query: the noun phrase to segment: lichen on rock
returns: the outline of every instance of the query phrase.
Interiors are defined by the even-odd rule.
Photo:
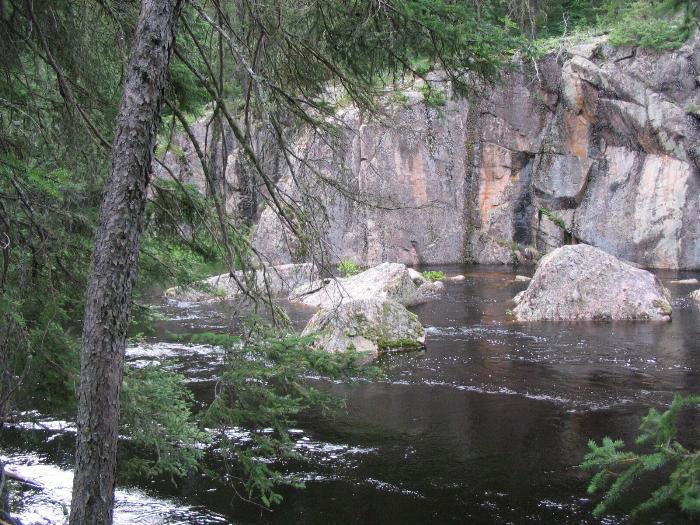
[[[356,351],[366,353],[369,358],[376,358],[380,352],[403,350],[413,350],[423,348],[425,340],[425,330],[416,316],[394,300],[373,298],[344,301],[338,306],[321,309],[312,317],[301,335],[316,335],[315,347],[331,352],[344,352],[352,349]]]
[[[327,308],[340,305],[343,301],[366,299],[390,299],[404,305],[411,305],[427,301],[434,295],[444,289],[443,284],[430,283],[417,272],[410,270],[403,264],[386,262],[351,277],[331,279],[323,279],[305,284],[293,290],[288,300],[293,303],[300,303],[310,306]],[[421,282],[420,287],[415,282]]]

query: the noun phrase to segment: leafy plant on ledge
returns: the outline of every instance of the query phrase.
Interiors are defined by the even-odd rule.
[[[424,271],[426,272],[422,272],[423,277],[429,281],[433,282],[437,281],[441,281],[445,279],[446,278],[446,274],[444,272],[440,271]]]
[[[653,490],[649,497],[630,512],[632,517],[674,502],[685,512],[694,515],[700,514],[700,451],[689,450],[677,440],[677,421],[683,409],[700,407],[700,395],[682,396],[676,395],[669,409],[661,413],[652,408],[643,419],[640,428],[640,432],[635,441],[639,445],[652,445],[652,450],[647,453],[637,453],[626,449],[623,441],[604,438],[600,445],[593,441],[588,442],[589,450],[579,468],[598,471],[591,480],[587,490],[591,494],[605,490],[602,501],[594,508],[593,515],[599,518],[612,506],[643,476],[663,469],[669,473],[660,487]]]
[[[351,260],[344,260],[339,263],[337,268],[340,273],[343,277],[351,277],[360,273],[364,271],[364,267],[358,264]]]

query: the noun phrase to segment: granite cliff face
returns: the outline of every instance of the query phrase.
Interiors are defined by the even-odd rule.
[[[350,106],[338,114],[348,129],[331,144],[309,136],[298,139],[298,147],[319,172],[299,168],[293,184],[291,176],[279,171],[280,186],[291,198],[300,197],[299,186],[316,199],[305,199],[311,216],[318,217],[318,230],[332,259],[351,259],[370,266],[385,261],[434,264],[462,262],[495,263],[527,262],[564,244],[583,242],[648,268],[700,268],[700,34],[679,50],[662,54],[641,49],[612,47],[603,39],[554,53],[537,62],[517,62],[495,85],[476,88],[473,95],[435,108],[424,103],[419,81],[398,95],[387,96],[385,118],[372,120]],[[254,244],[276,264],[303,261],[308,255],[280,224],[270,209],[248,213],[257,221]]]

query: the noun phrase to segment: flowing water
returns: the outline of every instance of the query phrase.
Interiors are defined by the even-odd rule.
[[[295,432],[297,448],[308,460],[283,466],[287,473],[304,478],[306,489],[283,488],[284,502],[271,513],[241,501],[230,487],[196,475],[175,486],[164,482],[147,482],[118,489],[116,523],[424,524],[429,523],[627,523],[622,513],[597,520],[590,517],[595,501],[585,494],[587,475],[575,467],[586,450],[587,441],[608,435],[631,440],[648,406],[665,407],[675,394],[700,391],[700,311],[685,298],[694,285],[670,284],[671,279],[700,276],[692,272],[658,273],[673,294],[673,323],[539,323],[526,325],[507,322],[505,314],[510,298],[527,286],[506,269],[483,267],[444,267],[448,274],[464,273],[465,281],[448,283],[444,297],[413,309],[427,328],[426,352],[388,355],[379,361],[388,378],[380,382],[333,383],[323,386],[347,400],[347,410],[332,417],[308,417]],[[28,422],[2,430],[0,451],[16,472],[42,483],[44,490],[28,489],[16,497],[19,515],[27,523],[61,523],[70,494],[73,430],[69,423],[27,417]],[[223,355],[216,347],[163,343],[165,331],[220,330],[228,328],[226,307],[168,303],[161,308],[169,320],[158,323],[160,333],[129,349],[128,360],[136,366],[167,360],[188,377],[200,402],[211,398],[212,384]],[[689,523],[688,518],[670,509],[648,518],[655,523]],[[695,441],[700,422],[691,415],[683,420],[681,433]],[[312,312],[298,308],[290,313],[301,327]],[[245,431],[232,437],[245,441]]]

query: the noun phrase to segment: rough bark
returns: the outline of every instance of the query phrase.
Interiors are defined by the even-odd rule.
[[[4,463],[0,459],[0,512],[4,512],[9,511],[9,496],[7,488],[4,467]]]
[[[94,252],[83,327],[76,461],[70,520],[70,525],[111,524],[113,516],[120,396],[131,290],[136,277],[152,155],[159,122],[181,0],[142,0],[141,12],[134,39],[112,147],[111,171],[102,205],[102,214]]]

